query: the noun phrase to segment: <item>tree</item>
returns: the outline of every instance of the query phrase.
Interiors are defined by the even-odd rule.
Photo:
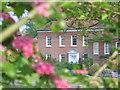
[[[117,79],[111,78],[113,79],[105,79],[97,78],[98,75],[108,66],[112,67],[117,66],[119,61],[116,60],[120,58],[116,52],[120,49],[115,49],[114,53],[108,58],[108,62],[101,67],[95,74],[95,75],[90,78],[83,75],[87,73],[87,71],[85,70],[80,70],[76,65],[72,72],[77,75],[75,76],[71,75],[67,69],[65,68],[59,70],[59,71],[55,70],[54,66],[48,62],[42,61],[39,50],[34,41],[32,38],[26,36],[22,37],[19,37],[16,33],[16,32],[20,26],[27,23],[27,21],[31,20],[35,23],[36,28],[39,28],[43,26],[47,23],[52,21],[56,21],[57,22],[51,24],[51,29],[55,32],[57,32],[62,29],[65,29],[66,25],[64,21],[68,20],[73,18],[72,23],[66,26],[70,27],[77,29],[82,29],[85,35],[87,33],[86,30],[87,29],[96,25],[103,25],[105,28],[104,32],[113,33],[114,35],[118,35],[120,27],[118,26],[119,20],[118,21],[119,17],[120,14],[118,10],[120,7],[119,8],[119,3],[115,2],[61,2],[38,2],[34,3],[30,2],[31,3],[21,2],[2,2],[2,12],[4,13],[0,13],[0,17],[4,18],[3,19],[2,30],[0,33],[0,36],[2,36],[2,38],[0,38],[0,42],[4,42],[12,36],[14,37],[11,41],[3,46],[1,43],[0,48],[0,56],[0,62],[2,62],[2,65],[0,65],[2,76],[2,85],[3,87],[7,87],[11,84],[12,85],[8,87],[26,87],[22,84],[25,84],[27,88],[28,87],[34,87],[43,88],[48,87],[65,88],[69,88],[70,86],[67,82],[62,79],[68,79],[70,84],[79,84],[83,87],[88,87],[88,88],[92,87],[97,88],[95,87],[103,86],[108,88],[113,87],[118,87]],[[17,23],[15,23],[15,22],[7,12],[11,10],[15,10],[14,11],[17,16],[21,16],[25,9],[29,11],[28,16],[27,16],[23,18]],[[89,26],[85,26],[83,22],[90,21],[90,22],[95,21],[96,22]],[[11,6],[11,8],[6,8],[6,5]],[[19,83],[19,86],[16,86],[15,83]],[[74,27],[73,26],[74,23],[78,26]],[[35,84],[31,84],[31,82],[35,82]],[[31,27],[31,21],[29,23]],[[12,46],[9,49],[8,46]],[[31,78],[35,78],[32,81]],[[72,79],[72,81],[69,80]]]

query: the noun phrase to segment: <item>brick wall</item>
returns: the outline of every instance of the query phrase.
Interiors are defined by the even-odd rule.
[[[38,44],[41,51],[43,55],[50,54],[51,54],[52,58],[54,58],[58,60],[59,60],[59,54],[65,54],[65,61],[69,60],[68,59],[68,52],[73,49],[77,50],[79,53],[79,58],[82,58],[82,56],[84,53],[88,53],[88,57],[93,59],[94,61],[94,63],[104,63],[104,61],[99,59],[100,55],[104,55],[104,42],[100,41],[102,42],[99,42],[99,54],[97,55],[93,55],[93,43],[91,42],[87,48],[83,48],[83,43],[82,38],[78,37],[77,40],[77,46],[71,46],[71,35],[74,35],[79,32],[68,32],[64,33],[62,32],[57,34],[50,32],[38,32]],[[46,47],[46,36],[52,36],[52,47]],[[59,38],[60,34],[61,36],[65,36],[65,47],[60,47],[59,44]],[[115,47],[116,45],[116,41],[112,41],[114,42],[110,43],[110,48]],[[90,36],[92,36],[91,34]]]
[[[83,45],[82,38],[77,38],[77,46],[71,46],[71,35],[75,35],[76,33],[77,32],[73,32],[61,33],[57,34],[50,32],[39,32],[38,35],[38,44],[40,49],[43,54],[43,55],[50,54],[51,54],[52,58],[56,58],[58,61],[59,57],[59,54],[65,54],[66,62],[68,58],[68,55],[67,55],[70,50],[74,49],[78,51],[79,53],[80,58],[82,58],[82,54],[85,53],[86,53],[86,49],[81,46]],[[65,36],[65,47],[60,47],[59,44],[59,35],[64,36]],[[52,36],[52,47],[46,47],[46,36]]]

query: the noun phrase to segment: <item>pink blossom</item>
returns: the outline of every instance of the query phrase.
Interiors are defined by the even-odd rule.
[[[39,56],[36,57],[37,60],[41,60],[41,57]]]
[[[12,45],[13,49],[17,50],[15,49],[21,49],[21,48],[23,44],[22,40],[18,38],[12,41]]]
[[[61,78],[57,76],[51,76],[50,79],[53,80],[61,80]]]
[[[12,51],[10,50],[5,51],[7,52],[8,56],[12,54]]]
[[[70,88],[70,87],[66,80],[55,80],[54,83],[55,84],[57,88]]]
[[[106,11],[104,10],[102,10],[101,13],[106,13]]]
[[[60,6],[59,6],[56,8],[60,11],[62,11],[62,7]]]
[[[52,76],[50,77],[53,81],[53,82],[57,88],[70,88],[70,86],[67,81],[68,80],[62,80],[60,77],[56,76]]]
[[[47,11],[48,8],[50,7],[49,4],[44,4],[40,6],[35,7],[37,8],[37,13],[47,18],[51,17],[50,16],[50,15]]]
[[[9,14],[1,13],[0,12],[0,17],[2,17],[4,21],[5,20],[11,20],[12,23],[15,23],[15,21]],[[17,32],[15,32],[14,35],[16,37],[18,37]]]
[[[116,82],[116,86],[118,86],[118,82]]]
[[[113,72],[112,75],[112,77],[115,77],[116,76]]]
[[[46,62],[44,62],[40,61],[39,63],[32,65],[33,70],[35,70],[37,74],[41,75],[44,74],[48,75],[53,74],[55,73],[54,68],[52,65]]]
[[[12,45],[13,49],[17,50],[17,49],[22,51],[23,52],[23,56],[27,58],[31,56],[33,53],[33,39],[29,37],[26,36],[21,38],[16,38],[16,39],[12,41]]]
[[[23,56],[27,58],[29,58],[31,55],[31,53],[27,52],[23,52]]]
[[[47,18],[51,17],[50,16],[48,12],[47,11],[48,8],[50,8],[50,5],[49,4],[44,2],[44,0],[38,0],[38,1],[33,3],[33,6],[35,6],[38,14],[43,16]]]
[[[32,56],[33,59],[36,59],[36,55],[34,53]]]
[[[6,61],[6,57],[4,56],[0,56],[0,61],[5,62]]]
[[[80,74],[84,75],[88,73],[86,70],[76,70],[72,73],[76,74]]]
[[[32,6],[38,6],[44,3],[44,0],[38,0],[32,4],[34,5]]]
[[[1,17],[5,20],[9,20],[7,19],[11,20],[12,23],[15,23],[14,19],[8,14],[2,13],[0,13],[0,17]]]
[[[35,62],[39,62],[40,59],[41,61],[41,57],[39,56],[35,56],[37,55],[33,54],[32,57],[35,61]]]
[[[6,49],[1,43],[0,46],[0,51],[4,52],[5,50],[6,52]]]
[[[40,47],[36,46],[34,47],[36,52],[39,52],[39,48]]]

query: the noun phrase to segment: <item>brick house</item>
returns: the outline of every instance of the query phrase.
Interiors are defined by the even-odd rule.
[[[88,58],[92,58],[95,63],[104,63],[105,60],[103,60],[99,57],[105,56],[110,54],[110,48],[115,47],[116,47],[120,46],[120,42],[117,37],[114,37],[114,41],[113,41],[110,43],[108,43],[103,41],[93,42],[89,42],[93,39],[94,35],[93,33],[94,31],[99,32],[99,36],[102,37],[102,34],[106,34],[103,31],[104,28],[99,26],[95,26],[89,29],[87,29],[88,34],[87,36],[83,36],[80,32],[82,30],[77,30],[73,28],[67,27],[65,32],[62,30],[60,30],[57,34],[52,32],[49,27],[50,26],[45,26],[41,29],[39,29],[37,30],[38,36],[38,44],[42,53],[42,54],[46,56],[46,60],[49,57],[51,57],[61,62],[63,60],[67,61],[68,62],[78,63],[80,58],[83,59],[84,59],[84,55],[88,56],[86,57]],[[88,47],[86,47],[86,40],[88,43]],[[113,37],[112,33],[111,35],[110,33],[111,37]]]

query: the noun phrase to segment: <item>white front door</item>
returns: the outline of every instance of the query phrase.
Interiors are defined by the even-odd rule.
[[[78,61],[77,58],[77,54],[76,53],[74,54],[75,53],[70,53],[69,56],[69,62],[72,63],[70,62],[76,63]]]
[[[69,63],[73,62],[74,63],[78,63],[79,59],[79,52],[77,50],[73,49],[69,51],[68,54],[68,59]]]

